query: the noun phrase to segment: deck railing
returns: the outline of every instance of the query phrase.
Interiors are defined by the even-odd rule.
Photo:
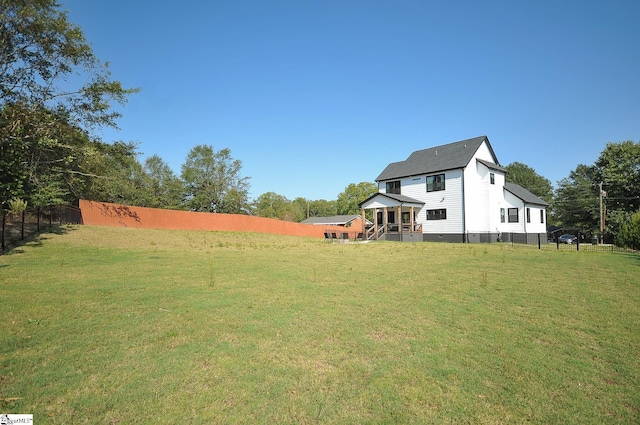
[[[422,224],[418,223],[414,223],[412,228],[411,224],[407,223],[400,224],[394,223],[389,223],[385,225],[374,225],[366,229],[366,239],[371,240],[375,239],[379,239],[387,233],[422,233]]]

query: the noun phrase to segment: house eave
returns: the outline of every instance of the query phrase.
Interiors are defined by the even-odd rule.
[[[421,208],[426,204],[424,202],[408,197],[401,195],[402,199],[397,197],[392,194],[383,193],[379,192],[371,196],[365,200],[359,203],[359,207],[366,209],[365,204],[369,203],[377,197],[381,197],[392,200],[396,203],[398,203],[393,206],[401,206]]]

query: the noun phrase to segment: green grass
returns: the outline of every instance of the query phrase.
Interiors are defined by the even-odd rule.
[[[640,423],[640,256],[620,254],[542,251],[514,246],[413,243],[328,244],[321,240],[256,234],[162,231],[81,226],[68,228],[63,234],[50,234],[0,257],[0,413],[32,413],[37,424],[102,423],[205,423],[343,423],[603,424]]]

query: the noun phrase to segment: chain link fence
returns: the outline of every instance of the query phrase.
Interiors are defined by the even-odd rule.
[[[3,212],[2,217],[2,227],[0,237],[2,252],[8,247],[26,239],[30,236],[41,232],[45,230],[51,230],[55,227],[65,224],[82,224],[82,217],[81,210],[77,207],[66,205],[50,205],[52,206],[41,207],[26,210],[20,213],[16,213]]]

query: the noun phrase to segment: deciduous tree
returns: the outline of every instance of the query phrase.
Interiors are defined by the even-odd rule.
[[[124,89],[120,82],[111,79],[109,68],[95,57],[81,30],[69,21],[66,13],[55,0],[0,0],[0,164],[4,175],[0,182],[0,202],[5,209],[8,199],[17,196],[30,200],[35,204],[71,197],[73,174],[79,172],[76,161],[91,138],[87,132],[102,126],[113,126],[120,115],[111,108],[113,102],[124,103],[127,96],[136,90]]]
[[[608,143],[595,162],[594,183],[604,182],[603,188],[606,193],[606,203],[609,211],[619,210],[630,214],[640,210],[640,142],[625,141],[618,143]]]
[[[297,221],[296,216],[292,202],[284,196],[273,192],[266,192],[258,197],[254,203],[254,210],[256,214],[261,217],[279,219],[289,221]]]
[[[309,201],[309,217],[315,217],[332,216],[337,215],[337,201],[333,200],[329,201],[324,199]]]
[[[248,212],[250,208],[248,200],[249,178],[241,175],[242,162],[232,158],[230,150],[226,148],[216,152],[210,145],[197,145],[189,151],[186,160],[181,169],[181,177],[185,184],[185,201],[188,209],[195,211],[239,214]]]
[[[563,179],[558,182],[558,187],[555,194],[554,211],[556,218],[563,226],[577,229],[595,231],[599,225],[599,205],[598,188],[594,183],[595,170],[594,167],[581,164],[571,171],[568,177]]]
[[[158,208],[173,209],[184,209],[184,186],[181,180],[176,176],[171,168],[157,155],[152,155],[145,160],[143,167],[145,174],[145,191],[148,192],[149,202],[145,206]]]
[[[359,207],[360,203],[372,195],[378,192],[378,188],[377,184],[369,182],[363,182],[356,184],[352,183],[347,186],[343,192],[338,195],[337,204],[337,214],[341,215],[352,214],[360,214],[361,211]]]
[[[618,236],[618,242],[623,246],[631,248],[636,250],[640,250],[640,211],[637,211],[627,220],[620,226],[620,230]]]
[[[505,167],[507,172],[505,181],[514,183],[526,189],[543,200],[549,203],[553,200],[553,187],[551,181],[537,173],[534,169],[527,165],[519,162],[513,162]]]

